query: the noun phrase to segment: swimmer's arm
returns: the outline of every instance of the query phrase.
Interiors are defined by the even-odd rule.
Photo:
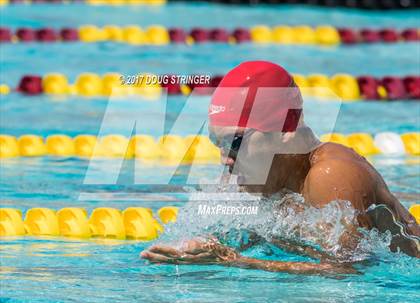
[[[326,253],[307,245],[303,245],[302,243],[293,242],[289,239],[286,241],[279,238],[272,238],[270,243],[279,248],[287,252],[296,254],[304,256],[323,261],[336,261],[333,257]],[[247,241],[242,241],[237,249],[240,252],[247,250],[252,247],[266,242],[266,240],[255,233],[249,232]]]
[[[264,243],[266,240],[253,231],[243,231],[246,232],[246,237],[241,237],[237,246],[237,250],[241,252],[245,251],[254,246],[257,245]],[[230,237],[229,232],[224,232],[226,233],[209,234],[204,237],[205,239],[217,242],[223,242]]]
[[[249,234],[249,238],[246,242],[244,241],[241,242],[239,247],[238,249],[239,251],[243,251],[247,250],[252,247],[256,245],[260,244],[264,242],[264,239],[255,233],[251,232]]]
[[[271,261],[257,259],[245,257],[241,255],[233,249],[211,240],[206,242],[202,242],[197,240],[190,240],[185,243],[182,248],[178,248],[162,245],[155,245],[146,250],[141,253],[141,257],[148,260],[153,263],[186,264],[215,264],[230,267],[234,267],[263,270],[274,272],[283,272],[297,274],[339,274],[358,273],[355,269],[348,265],[329,263],[293,262]]]
[[[415,219],[403,205],[399,201],[388,189],[384,181],[382,179],[378,191],[378,196],[379,196],[377,200],[386,205],[392,210],[395,215],[397,221],[403,223],[406,228],[407,233],[414,236],[420,237],[420,227],[417,223]]]
[[[238,256],[236,260],[230,261],[226,261],[221,264],[223,265],[244,268],[251,269],[255,269],[274,272],[284,272],[294,274],[316,274],[345,274],[358,273],[355,269],[349,265],[343,265],[331,263],[322,263],[296,262],[270,261],[250,258],[242,256]]]
[[[334,258],[328,254],[312,247],[311,246],[303,245],[300,243],[288,243],[292,240],[284,241],[280,239],[272,239],[271,243],[283,250],[290,253],[294,253],[299,255],[304,256],[323,261],[334,261]]]
[[[298,254],[321,260],[321,263],[303,262],[295,262],[273,261],[264,260],[245,257],[233,251],[227,247],[220,248],[216,251],[222,252],[225,250],[231,253],[223,253],[220,255],[226,255],[226,258],[220,258],[221,264],[227,266],[276,272],[284,272],[294,274],[305,274],[309,275],[328,274],[343,274],[358,273],[350,264],[344,264],[334,263],[336,260],[331,256],[321,251],[319,251],[309,246],[297,245],[290,244],[279,239],[273,239],[271,243],[287,251]]]

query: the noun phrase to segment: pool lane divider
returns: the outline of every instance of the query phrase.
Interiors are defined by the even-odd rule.
[[[265,25],[258,25],[248,28],[239,27],[232,30],[223,28],[211,28],[195,27],[189,30],[181,28],[167,28],[161,25],[153,25],[145,28],[135,25],[130,25],[121,27],[116,25],[108,25],[101,27],[93,25],[85,25],[78,28],[69,27],[58,29],[48,27],[35,29],[27,27],[18,28],[14,30],[4,27],[0,27],[0,43],[18,43],[39,42],[43,43],[62,42],[83,42],[88,43],[109,41],[134,45],[156,45],[181,44],[222,43],[238,44],[243,43],[270,44],[317,45],[326,46],[336,46],[340,44],[348,45],[364,43],[383,43],[412,42],[420,41],[420,28],[397,29],[387,28],[374,29],[368,28],[355,29],[349,28],[338,28],[327,25],[313,27],[305,25],[294,26],[280,25],[272,27]]]
[[[182,162],[185,163],[201,163],[205,164],[220,163],[220,151],[210,140],[207,136],[195,135],[183,137],[175,135],[166,135],[161,137],[156,140],[154,137],[146,135],[136,135],[130,138],[125,137],[121,135],[109,135],[98,138],[91,135],[80,135],[73,138],[65,135],[50,135],[44,140],[42,137],[34,135],[23,135],[18,138],[7,135],[0,135],[0,159],[19,157],[31,157],[54,156],[62,157],[99,158],[124,158],[128,159],[135,158],[147,161],[158,161],[163,164],[170,164]]]
[[[153,77],[157,79],[169,78],[174,75],[164,75],[140,74],[129,77],[139,79],[129,84],[123,83],[127,77],[117,73],[108,73],[102,76],[94,73],[83,73],[77,76],[75,82],[71,84],[66,76],[60,73],[51,73],[44,76],[25,74],[14,89],[5,84],[0,84],[0,94],[6,95],[12,92],[16,92],[31,96],[44,94],[53,95],[75,95],[90,98],[114,96],[122,97],[136,95],[148,100],[157,100],[161,97],[163,87],[169,95],[189,95],[192,91],[199,95],[211,95],[222,79],[223,75],[212,76],[206,84],[192,82],[185,84],[178,82],[167,81],[162,84],[156,81],[148,83],[146,79]],[[321,73],[307,75],[293,74],[294,82],[305,92],[306,87],[312,96],[327,100],[326,87],[343,101],[376,100],[420,100],[420,75],[399,76],[387,76],[379,78],[367,75],[357,77],[347,74],[341,73],[330,76]],[[205,75],[191,75],[191,77],[205,77]]]
[[[308,5],[309,7],[315,5],[319,6],[332,7],[342,7],[364,9],[374,10],[399,9],[412,9],[419,8],[419,2],[415,0],[202,0],[206,2],[229,4],[234,5],[242,5],[246,4],[251,5],[256,5],[260,4],[276,6],[283,5],[294,5],[303,6]],[[167,0],[170,1],[180,1],[178,0]]]
[[[70,207],[61,209],[57,211],[49,208],[32,208],[26,211],[24,220],[20,210],[12,208],[0,208],[0,237],[21,236],[59,236],[88,239],[89,238],[108,238],[120,240],[128,239],[142,241],[150,241],[156,239],[164,230],[164,225],[177,220],[178,208],[173,206],[167,206],[159,209],[156,218],[150,208],[138,207],[130,207],[123,210],[107,207],[94,208],[89,217],[87,211],[83,208]]]
[[[35,135],[25,135],[18,137],[7,135],[0,135],[0,161],[8,158],[29,157],[41,157],[48,156],[55,157],[104,158],[115,158],[138,159],[164,165],[200,163],[198,164],[211,164],[220,163],[220,151],[210,140],[206,135],[192,135],[184,137],[175,135],[166,135],[156,139],[147,135],[136,135],[130,138],[119,135],[108,135],[99,138],[91,135],[80,135],[73,138],[66,135],[50,135],[46,139]],[[347,135],[337,133],[325,134],[321,136],[320,141],[338,143],[351,148],[360,155],[367,156],[380,154],[389,155],[420,155],[420,132],[415,132],[400,134],[389,132],[382,132],[373,136],[368,133],[354,133]]]
[[[335,7],[340,6],[350,8],[367,9],[371,10],[394,9],[411,9],[419,7],[418,1],[414,0],[364,0],[362,1],[346,0],[270,0],[207,0],[207,2],[214,2],[218,4],[246,5],[247,4],[255,5],[259,3],[274,5],[290,4],[297,5],[316,5],[330,7]],[[0,0],[0,5],[13,4],[37,4],[41,3],[58,4],[83,3],[87,5],[110,5],[114,6],[127,5],[162,5],[168,2],[180,2],[180,0]],[[183,2],[188,2],[187,0]]]
[[[131,5],[149,5],[154,6],[159,5],[163,5],[167,3],[167,0],[0,0],[0,6],[4,5],[13,4],[11,5],[20,4],[64,4],[64,5],[73,3],[78,4],[83,3],[87,5],[108,5],[112,6]]]
[[[158,216],[159,220],[154,217],[151,209],[142,207],[130,207],[122,211],[116,208],[104,207],[95,208],[88,217],[87,211],[83,208],[70,207],[61,209],[57,211],[49,208],[32,208],[27,211],[24,219],[20,210],[12,208],[0,208],[0,238],[7,239],[7,237],[28,236],[58,236],[85,239],[94,238],[104,238],[122,240],[152,241],[159,237],[164,231],[164,225],[172,222],[176,222],[179,208],[171,206],[167,206],[158,209]],[[410,206],[409,211],[420,225],[420,204]]]

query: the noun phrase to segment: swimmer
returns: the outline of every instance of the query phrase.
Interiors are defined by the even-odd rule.
[[[222,161],[231,174],[238,174],[238,183],[246,191],[252,193],[260,193],[267,196],[286,190],[302,195],[306,203],[313,207],[322,208],[334,201],[345,203],[349,201],[358,214],[354,224],[347,225],[339,240],[340,250],[354,252],[361,237],[360,228],[370,229],[375,228],[381,232],[390,231],[392,235],[390,246],[391,251],[401,251],[411,256],[420,257],[420,227],[412,216],[389,190],[382,177],[368,161],[353,150],[342,145],[333,143],[321,143],[304,122],[301,107],[303,102],[300,92],[290,75],[281,67],[269,62],[256,61],[242,63],[227,74],[214,92],[209,110],[209,128],[211,140],[221,149]],[[222,244],[211,236],[209,240],[191,239],[178,248],[161,245],[155,245],[141,253],[141,257],[153,263],[194,264],[213,264],[270,271],[305,274],[351,273],[355,271],[351,265],[344,260],[337,260],[311,247],[278,240],[272,243],[283,249],[318,259],[321,263],[269,261],[245,257],[235,250]],[[294,207],[296,212],[301,211],[292,202],[282,206]],[[262,88],[273,88],[257,93]]]

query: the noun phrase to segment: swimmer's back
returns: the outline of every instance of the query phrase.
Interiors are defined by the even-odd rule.
[[[366,164],[370,165],[365,158],[361,156],[352,149],[344,146],[340,144],[332,143],[323,143],[313,152],[311,157],[311,161],[312,167],[320,162],[327,160],[336,160],[356,162],[362,164]]]
[[[342,145],[333,143],[325,143],[312,152],[310,159],[311,167],[304,184],[303,195],[316,206],[321,207],[333,200],[346,200],[351,202],[354,208],[360,211],[366,210],[371,204],[376,203],[376,190],[378,183],[381,178],[374,168],[368,162],[365,158],[359,155],[353,150]]]
[[[398,230],[395,221],[402,223],[403,229],[400,233],[417,237],[420,237],[420,229],[415,220],[407,210],[392,194],[388,189],[383,179],[373,166],[363,157],[359,155],[353,150],[339,144],[331,143],[325,143],[316,149],[311,156],[311,168],[305,182],[304,187],[302,192],[306,201],[310,201],[315,207],[321,207],[334,200],[341,200],[350,201],[355,209],[359,211],[358,222],[361,227],[370,229],[374,227],[381,231],[390,230]],[[398,246],[411,255],[419,256],[418,246],[413,244],[413,240],[399,237],[395,239],[395,244],[390,246],[394,251]],[[380,216],[369,214],[368,209],[374,204],[382,204],[387,207],[382,213],[391,212],[388,216],[382,215]]]

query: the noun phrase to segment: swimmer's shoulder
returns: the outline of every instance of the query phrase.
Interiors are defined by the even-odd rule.
[[[322,180],[336,178],[336,181],[344,184],[351,181],[352,185],[361,181],[371,183],[366,181],[369,179],[376,179],[377,173],[373,166],[363,157],[358,154],[352,149],[342,145],[334,143],[324,143],[311,153],[310,159],[311,167],[308,176],[311,178],[324,179]]]
[[[373,168],[366,160],[351,149],[341,145],[332,143],[325,143],[314,151],[311,155],[311,167],[305,180],[302,192],[304,196],[314,202],[318,207],[326,204],[333,200],[346,200],[351,201],[354,207],[358,209],[365,209],[369,203],[367,202],[374,198],[376,189],[376,172]]]
[[[321,162],[326,160],[331,161],[335,160],[350,161],[361,162],[363,163],[368,161],[365,158],[361,156],[352,149],[340,144],[328,142],[322,144],[313,151],[310,158],[311,164],[313,166]]]

